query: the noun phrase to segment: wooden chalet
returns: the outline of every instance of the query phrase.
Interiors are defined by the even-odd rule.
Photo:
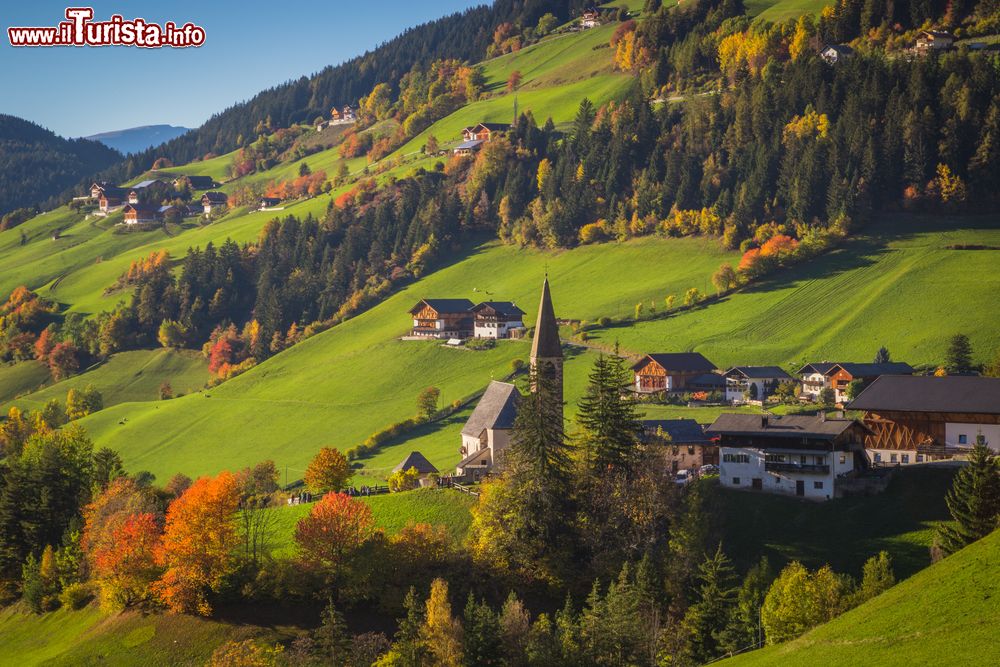
[[[860,363],[844,362],[836,364],[827,370],[826,375],[828,386],[834,389],[837,402],[848,401],[847,390],[852,381],[859,380],[867,384],[884,375],[912,375],[915,371],[909,364],[902,362],[870,363]]]
[[[104,189],[100,195],[98,200],[99,204],[99,210],[106,213],[119,208],[124,204],[126,193],[122,190],[118,188],[109,188]]]
[[[116,190],[118,189],[107,181],[99,181],[92,184],[90,188],[90,197],[95,200],[100,199],[101,195],[108,189]]]
[[[129,204],[124,207],[124,217],[123,224],[131,226],[132,225],[156,223],[161,219],[156,208],[135,204]]]
[[[600,12],[595,8],[591,8],[583,12],[580,19],[580,25],[583,30],[599,27],[601,25]]]
[[[226,207],[229,199],[225,193],[216,191],[205,192],[201,199],[202,208],[205,215],[209,215],[215,210]]]
[[[131,188],[128,193],[127,202],[129,204],[135,205],[140,203],[147,189],[154,186],[163,184],[161,180],[155,179],[140,182]]]
[[[917,39],[915,48],[918,52],[941,51],[950,49],[954,44],[955,38],[951,33],[944,31],[929,30],[921,32]]]
[[[523,317],[525,313],[512,302],[489,301],[480,303],[471,309],[474,324],[473,333],[475,338],[488,338],[499,339],[517,337],[514,331],[523,332],[524,328]]]
[[[704,465],[719,465],[718,445],[705,433],[703,426],[693,419],[683,419],[655,420],[642,420],[640,438],[644,443],[662,446],[666,465],[670,472],[675,473],[681,470],[697,469]]]
[[[473,335],[474,319],[471,310],[474,305],[469,299],[423,299],[408,311],[414,320],[410,335],[418,337],[443,338],[468,338]]]
[[[472,127],[467,127],[462,130],[463,138],[465,142],[477,140],[486,142],[491,141],[496,135],[510,130],[510,125],[497,123],[481,123]]]
[[[980,436],[993,450],[1000,451],[1000,379],[974,376],[942,376],[883,375],[874,381],[855,399],[847,405],[847,409],[864,411],[864,422],[871,432],[865,443],[870,457],[875,463],[904,464],[950,457],[973,445]]]
[[[281,202],[281,198],[271,197],[262,197],[259,203],[259,210],[264,210],[278,206]]]
[[[649,354],[632,367],[634,375],[634,390],[638,393],[650,393],[688,390],[688,381],[714,371],[715,365],[698,352],[666,353]]]

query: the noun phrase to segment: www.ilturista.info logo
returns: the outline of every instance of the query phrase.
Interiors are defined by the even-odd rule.
[[[114,15],[107,21],[93,21],[94,11],[89,7],[70,7],[65,10],[66,21],[61,21],[56,27],[9,27],[7,31],[11,47],[63,46],[132,46],[146,48],[158,48],[167,47],[180,48],[201,46],[205,41],[205,29],[189,22],[179,27],[173,21],[161,25],[138,18],[126,20],[120,15]]]

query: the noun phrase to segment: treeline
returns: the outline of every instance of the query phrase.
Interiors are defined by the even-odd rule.
[[[105,169],[121,160],[120,154],[98,142],[82,139],[65,139],[33,123],[13,116],[0,114],[0,216],[20,207],[30,207],[40,204],[55,194],[64,191],[92,173]],[[14,226],[23,220],[23,216],[5,217],[0,230]]]

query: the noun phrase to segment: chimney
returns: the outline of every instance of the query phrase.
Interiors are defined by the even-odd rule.
[[[766,429],[768,427],[768,423],[769,419],[767,414],[762,414],[761,417],[761,426]]]

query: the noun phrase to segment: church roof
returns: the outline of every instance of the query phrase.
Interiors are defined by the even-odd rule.
[[[517,406],[520,395],[516,388],[513,384],[491,381],[472,414],[462,430],[462,434],[478,438],[485,429],[512,429],[517,411]]]
[[[562,358],[562,352],[558,327],[554,313],[547,276],[543,286],[531,351],[531,358]]]

